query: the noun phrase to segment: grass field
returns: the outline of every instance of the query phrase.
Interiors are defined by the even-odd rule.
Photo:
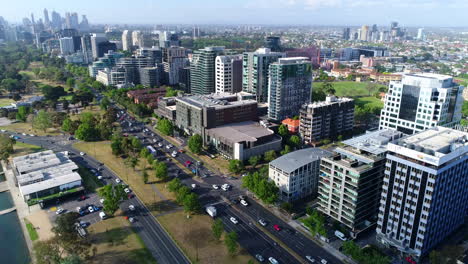
[[[229,256],[223,243],[215,241],[211,233],[211,226],[212,222],[211,218],[205,215],[194,215],[188,221],[185,214],[174,202],[175,196],[167,190],[164,182],[157,182],[152,170],[148,168],[149,180],[153,184],[144,184],[142,177],[139,172],[143,166],[147,166],[146,161],[140,161],[136,171],[130,168],[126,168],[124,162],[121,158],[117,158],[112,154],[109,141],[102,141],[104,142],[88,143],[84,142],[76,143],[74,147],[94,157],[105,164],[109,168],[119,175],[125,183],[129,184],[134,193],[143,201],[164,227],[194,263],[225,263],[229,264],[240,263],[247,263],[251,257],[245,252],[241,250],[237,256],[233,257]],[[164,196],[163,198],[156,194],[152,187],[152,185]],[[193,225],[193,229],[186,229]]]
[[[14,146],[14,150],[13,157],[25,155],[32,153],[38,152],[44,150],[40,146],[32,145],[24,143],[17,141],[15,145]]]
[[[89,236],[92,246],[96,248],[96,253],[87,263],[105,264],[118,263],[129,263],[156,264],[156,262],[151,254],[147,249],[139,236],[135,233],[129,225],[128,221],[121,216],[117,216],[94,224],[88,228]]]
[[[372,97],[361,97],[355,98],[355,103],[356,105],[361,107],[365,105],[369,105],[381,108],[383,108],[384,103],[379,99],[371,96]]]
[[[57,135],[61,133],[58,129],[52,128],[47,129],[45,133],[43,130],[41,130],[33,129],[30,123],[26,123],[18,122],[17,123],[13,123],[9,125],[5,126],[0,126],[0,129],[4,129],[10,131],[14,131],[18,133],[34,134],[39,136],[52,135]]]
[[[11,103],[15,102],[15,101],[9,98],[2,97],[4,98],[0,98],[0,107],[2,107],[6,106],[11,105]]]
[[[350,97],[363,96],[368,96],[373,94],[378,91],[379,87],[385,87],[384,85],[376,84],[376,89],[371,90],[371,91],[370,95],[368,89],[366,88],[369,83],[367,82],[362,82],[342,81],[336,81],[338,82],[333,82],[334,89],[336,90],[336,95],[339,96],[346,96]],[[320,88],[323,84],[323,82],[314,82],[312,86],[314,90],[315,89]]]
[[[35,228],[30,222],[25,219],[26,227],[30,237],[31,241],[34,241],[38,239],[39,237],[37,232]]]

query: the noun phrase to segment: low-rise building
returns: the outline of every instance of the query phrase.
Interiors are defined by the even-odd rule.
[[[163,117],[171,121],[175,122],[176,120],[176,98],[174,97],[163,97],[158,100],[157,107],[154,111],[155,114],[161,117]]]
[[[350,98],[340,98],[333,96],[328,96],[325,101],[312,103],[303,105],[300,112],[300,125],[299,132],[304,143],[314,145],[324,139],[331,139],[336,138],[340,135],[345,135],[352,132],[354,124],[354,100]]]
[[[235,123],[218,126],[214,128],[206,129],[205,145],[211,145],[220,153],[227,158],[231,159],[246,160],[253,156],[262,155],[266,152],[271,150],[278,151],[282,149],[282,138],[274,133],[272,130],[268,129],[256,122],[250,121]]]
[[[298,118],[297,120],[295,119],[288,118],[284,120],[281,123],[287,126],[289,132],[292,133],[297,133],[299,130],[300,125],[300,121]]]
[[[161,97],[165,96],[166,92],[166,88],[165,87],[161,87],[159,88],[144,89],[136,90],[132,90],[127,92],[127,96],[132,99],[133,99],[135,104],[138,104],[143,103],[141,104],[157,103],[157,100]]]
[[[278,158],[269,163],[269,179],[273,181],[279,189],[279,199],[285,202],[292,202],[307,197],[316,196],[318,190],[318,186],[320,167],[320,161],[323,157],[327,157],[331,155],[331,152],[317,148],[306,148],[289,153]]]
[[[369,78],[377,82],[383,83],[387,83],[391,81],[401,81],[402,79],[402,75],[400,74],[387,74],[379,73],[375,72],[375,73],[370,74]]]
[[[81,177],[78,173],[78,166],[68,158],[68,152],[61,152],[55,153],[50,150],[40,152],[13,158],[12,164],[16,182],[25,201],[37,200],[46,200],[60,193],[71,193],[82,190],[82,181]]]
[[[391,130],[382,130],[365,134],[342,142],[343,145],[335,149],[332,156],[323,158],[321,162],[319,185],[319,205],[318,210],[331,217],[345,226],[350,230],[350,235],[354,237],[361,232],[376,225],[376,223],[385,166],[385,156],[387,152],[387,144],[392,141],[400,138],[403,134],[399,132]]]

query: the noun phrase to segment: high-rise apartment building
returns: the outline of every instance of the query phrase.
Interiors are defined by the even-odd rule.
[[[215,93],[236,93],[242,91],[242,55],[225,55],[223,56],[217,56],[216,59],[216,69],[215,67],[216,75],[215,79],[216,85]]]
[[[463,99],[462,95],[464,87],[454,82],[451,76],[437,74],[424,73],[420,74],[405,74],[400,82],[390,82],[388,91],[385,97],[384,107],[381,112],[379,129],[392,129],[400,131],[406,134],[412,134],[437,126],[451,126],[457,123],[461,120],[461,108],[463,103]]]
[[[332,156],[322,158],[321,164],[319,184],[319,197],[318,210],[329,216],[342,224],[348,228],[352,237],[376,225],[382,185],[382,181],[384,176],[386,148],[388,143],[401,137],[403,133],[392,130],[382,130],[365,134],[342,142],[342,145],[335,149]]]
[[[52,19],[52,27],[55,29],[62,29],[62,19],[59,13],[52,11],[51,17]]]
[[[379,210],[377,228],[377,240],[383,244],[401,251],[405,255],[417,259],[428,254],[435,247],[464,223],[468,210],[468,133],[444,127],[434,127],[424,131],[389,144]]]
[[[311,101],[312,79],[312,66],[310,61],[305,57],[292,57],[290,58],[279,58],[278,62],[270,63],[269,70],[268,101],[268,118],[274,120],[279,121],[299,115],[299,111],[302,105]]]
[[[74,53],[74,42],[72,37],[65,37],[59,39],[60,45],[60,50],[62,55],[67,55],[73,53]]]
[[[137,30],[138,31],[134,31],[131,33],[132,43],[133,46],[137,46],[140,47],[140,43],[142,34],[142,32]]]
[[[107,38],[105,34],[103,33],[95,33],[91,35],[91,44],[93,57],[94,59],[99,58],[99,56],[98,52],[99,52],[98,48],[98,44],[107,41]]]
[[[243,87],[243,91],[255,94],[258,102],[268,102],[268,77],[269,65],[274,62],[278,61],[278,59],[287,56],[283,53],[279,52],[273,52],[267,48],[262,48],[252,52],[247,52],[243,54]]]
[[[280,37],[276,36],[269,36],[268,38],[267,36],[265,43],[265,47],[270,49],[271,51],[276,52],[280,52],[281,50],[281,44]]]
[[[47,9],[44,9],[43,14],[44,12],[44,23],[47,29],[48,28],[50,27],[50,23],[48,11]]]
[[[417,34],[417,39],[422,40],[424,40],[425,39],[424,28],[419,28]]]
[[[370,34],[369,30],[369,26],[365,25],[364,24],[361,28],[360,35],[360,40],[363,41],[368,41],[368,39]]]
[[[206,48],[194,51],[190,67],[191,79],[191,92],[194,94],[210,94],[215,92],[215,61],[217,56],[225,54],[226,51],[224,47],[206,47]]]
[[[165,75],[165,82],[170,85],[176,85],[179,81],[179,74],[180,70],[188,65],[188,59],[186,55],[187,50],[185,48],[176,46],[172,46],[165,48],[161,48],[162,52],[162,57]]]
[[[124,30],[122,34],[122,46],[124,51],[131,51],[132,47],[132,32],[128,30]]]
[[[350,28],[344,28],[343,31],[342,39],[347,40],[351,39],[350,38]]]
[[[305,144],[317,145],[322,139],[332,139],[336,138],[340,135],[346,135],[352,132],[354,124],[354,100],[350,98],[340,98],[333,96],[328,96],[325,101],[306,104],[303,105],[300,112],[300,124],[299,133]]]

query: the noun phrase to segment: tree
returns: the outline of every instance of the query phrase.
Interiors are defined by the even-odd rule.
[[[334,90],[334,86],[333,82],[331,82],[327,80],[323,83],[322,88],[327,94],[334,95],[336,92],[335,88]]]
[[[70,77],[71,78],[67,78],[66,83],[67,86],[70,90],[70,88],[73,89],[75,85],[75,79]]]
[[[79,123],[71,120],[71,119],[68,118],[64,120],[62,124],[62,130],[69,133],[74,134],[79,125]]]
[[[141,158],[145,159],[152,154],[150,152],[147,148],[142,148],[139,155]]]
[[[62,259],[63,254],[63,250],[58,242],[56,238],[52,238],[46,241],[38,241],[33,244],[34,256],[37,264],[54,264],[59,263]]]
[[[147,168],[145,167],[143,167],[142,172],[143,181],[145,184],[149,182],[148,181],[149,176],[147,170]]]
[[[187,212],[193,213],[199,211],[201,207],[200,203],[199,202],[198,195],[194,193],[189,193],[191,194],[186,195],[183,200],[184,207],[184,211]]]
[[[224,226],[222,220],[218,218],[218,219],[215,220],[212,225],[212,232],[214,237],[219,241],[222,235],[224,230]]]
[[[188,142],[188,146],[191,152],[198,154],[201,152],[202,148],[203,141],[202,137],[198,134],[195,134],[189,138]]]
[[[300,137],[296,135],[292,135],[289,139],[289,142],[292,147],[296,148],[300,146],[301,145],[301,141]]]
[[[183,204],[185,200],[185,197],[191,193],[190,189],[186,186],[184,185],[179,188],[178,189],[176,195],[176,202],[179,204]]]
[[[103,198],[104,198],[104,210],[107,214],[112,215],[119,209],[119,204],[122,200],[126,200],[128,198],[124,190],[125,189],[124,185],[118,184],[119,185],[114,185],[108,184],[110,185],[106,185],[98,190],[99,195]]]
[[[33,123],[33,127],[37,129],[42,130],[45,132],[46,132],[47,128],[48,128],[52,127],[51,116],[49,113],[44,110],[40,110],[34,119]]]
[[[60,264],[82,264],[83,262],[79,256],[75,255],[72,255],[68,256],[61,261]]]
[[[168,183],[168,188],[170,192],[177,192],[183,185],[180,180],[179,178],[175,178]]]
[[[130,155],[132,156],[127,157],[124,162],[126,166],[130,167],[134,170],[137,165],[139,161],[139,160],[136,156]]]
[[[66,94],[66,93],[63,87],[59,86],[53,87],[49,85],[46,85],[42,87],[42,92],[44,95],[44,97],[46,100],[57,101],[61,96],[65,96]]]
[[[289,135],[289,131],[287,126],[283,124],[281,124],[278,129],[278,134],[284,138],[285,137]]]
[[[260,161],[261,160],[261,156],[255,155],[256,156],[251,156],[249,159],[249,163],[255,170],[255,168]]]
[[[270,162],[276,159],[277,157],[276,152],[273,150],[271,150],[264,153],[264,159],[266,162]]]
[[[91,141],[95,140],[99,138],[98,130],[89,123],[81,123],[78,128],[75,132],[75,136],[79,139],[85,141]]]
[[[164,180],[166,179],[168,175],[167,172],[167,167],[166,163],[162,162],[156,161],[154,165],[153,166],[155,173],[155,177],[159,179]]]
[[[325,218],[316,210],[314,210],[311,215],[307,218],[303,219],[302,221],[307,228],[308,226],[308,228],[313,236],[319,234],[322,236],[326,236],[326,231],[324,226],[325,222]]]
[[[177,96],[178,91],[172,88],[172,87],[168,87],[167,86],[166,91],[165,97],[172,97]]]
[[[101,109],[107,110],[110,105],[111,102],[110,101],[105,95],[102,100],[101,98],[101,100],[100,105]]]
[[[21,95],[17,93],[15,93],[12,97],[12,98],[14,101],[18,101],[22,99]]]
[[[279,190],[275,183],[268,180],[268,174],[261,169],[255,172],[242,177],[242,186],[246,188],[255,193],[257,197],[261,199],[264,203],[270,204],[274,203],[278,198],[278,194]],[[265,168],[269,168],[266,165]]]
[[[376,91],[378,88],[377,84],[372,82],[368,82],[370,83],[367,83],[366,88],[368,91],[368,96],[371,96],[372,92]]]
[[[171,136],[173,133],[174,128],[172,123],[169,120],[165,119],[160,119],[157,123],[157,129],[163,133],[165,135]]]
[[[76,231],[74,224],[77,222],[80,215],[76,212],[67,212],[69,213],[62,214],[58,216],[55,222],[56,224],[52,229],[53,232],[57,235],[63,240],[69,241],[72,242],[76,241],[79,237],[78,233]]]
[[[359,246],[353,241],[352,240],[348,240],[348,241],[343,242],[342,247],[345,254],[350,256],[354,259],[359,259],[361,254],[361,250]]]
[[[7,161],[10,156],[10,155],[14,153],[14,148],[15,140],[11,138],[4,134],[0,134],[0,159],[4,161]]]
[[[230,255],[234,255],[237,252],[238,248],[238,242],[237,244],[238,237],[237,233],[234,231],[232,231],[227,234],[224,241],[228,251]]]
[[[280,204],[281,209],[282,209],[288,212],[289,213],[291,213],[293,208],[292,204],[287,202],[284,202]]]
[[[244,168],[243,162],[239,160],[233,159],[232,158],[229,162],[229,168],[228,168],[230,172],[236,173],[240,173]]]
[[[18,112],[16,114],[16,118],[18,121],[25,122],[27,118],[27,117],[31,112],[31,108],[27,106],[22,106],[18,107]]]
[[[284,149],[280,152],[281,155],[285,155],[291,152],[292,150],[290,146],[289,145],[285,145]]]

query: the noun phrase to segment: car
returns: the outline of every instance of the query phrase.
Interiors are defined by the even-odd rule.
[[[230,186],[229,184],[223,184],[221,187],[222,190],[227,191],[229,190]]]
[[[259,254],[256,254],[255,257],[259,262],[263,262],[265,260],[263,256]]]
[[[230,217],[230,221],[234,224],[238,224],[238,220],[234,217]]]
[[[26,133],[22,133],[23,136],[27,136],[27,134]]]
[[[267,222],[263,219],[259,219],[258,221],[260,225],[264,226],[264,228],[267,224]]]
[[[82,208],[81,207],[77,207],[76,209],[79,214],[82,210]]]
[[[279,263],[275,258],[271,257],[268,259],[270,260],[268,261],[272,264],[279,264]]]
[[[119,178],[116,178],[115,181],[118,185],[121,181]]]
[[[219,188],[219,186],[215,184],[212,185],[213,189],[218,190]]]
[[[101,204],[103,204],[105,200],[106,199],[101,198],[100,201]]]
[[[84,221],[80,221],[79,223],[81,227],[86,227],[90,224],[89,223]]]
[[[130,199],[134,197],[134,195],[130,193],[127,195],[128,199]]]
[[[184,164],[185,167],[189,167],[192,163],[191,161],[186,161]]]
[[[329,262],[327,260],[323,259],[321,259],[321,263],[323,264],[327,264]]]
[[[83,152],[78,153],[81,155],[79,156],[82,156],[87,155]]]
[[[29,134],[29,136],[34,137],[36,136],[33,134]]]
[[[100,210],[101,208],[97,206],[93,205],[92,206],[95,212]]]
[[[163,145],[160,141],[158,144],[158,147],[162,147]]]
[[[191,188],[194,189],[196,188],[196,184],[191,184]]]
[[[152,139],[153,143],[156,143],[157,141],[157,139]]]
[[[177,156],[177,153],[173,153],[170,155],[174,158],[178,157]]]
[[[179,153],[183,153],[186,152],[182,149],[179,149],[178,151]]]
[[[171,149],[173,146],[171,144],[167,144],[169,145],[166,145],[166,149]]]
[[[58,209],[57,207],[56,214],[58,215],[62,214],[65,210],[63,208],[59,207]]]
[[[4,129],[0,130],[2,133],[7,132],[5,131],[7,130]]]
[[[98,180],[102,180],[103,178],[103,176],[102,175],[98,175],[97,178]]]
[[[240,200],[240,203],[244,206],[248,206],[248,204],[245,200],[241,199],[243,200]]]
[[[79,201],[83,201],[87,199],[88,198],[84,195],[83,195],[79,197],[78,200]]]
[[[307,255],[306,258],[309,262],[314,263],[315,263],[315,259],[311,256]]]
[[[281,229],[279,225],[275,224],[274,226],[273,224],[273,228],[277,231],[280,231]]]
[[[135,222],[135,218],[134,217],[130,217],[127,219],[131,222],[129,223],[134,223]]]
[[[126,194],[127,192],[127,194],[131,192],[129,188],[125,188],[124,190]]]
[[[90,206],[86,209],[88,209],[89,213],[93,213],[94,211],[94,207],[92,206]]]
[[[91,169],[90,172],[92,172],[94,174],[98,173],[97,172],[95,169]]]
[[[129,205],[129,210],[134,211],[135,210],[135,206],[133,205]]]

